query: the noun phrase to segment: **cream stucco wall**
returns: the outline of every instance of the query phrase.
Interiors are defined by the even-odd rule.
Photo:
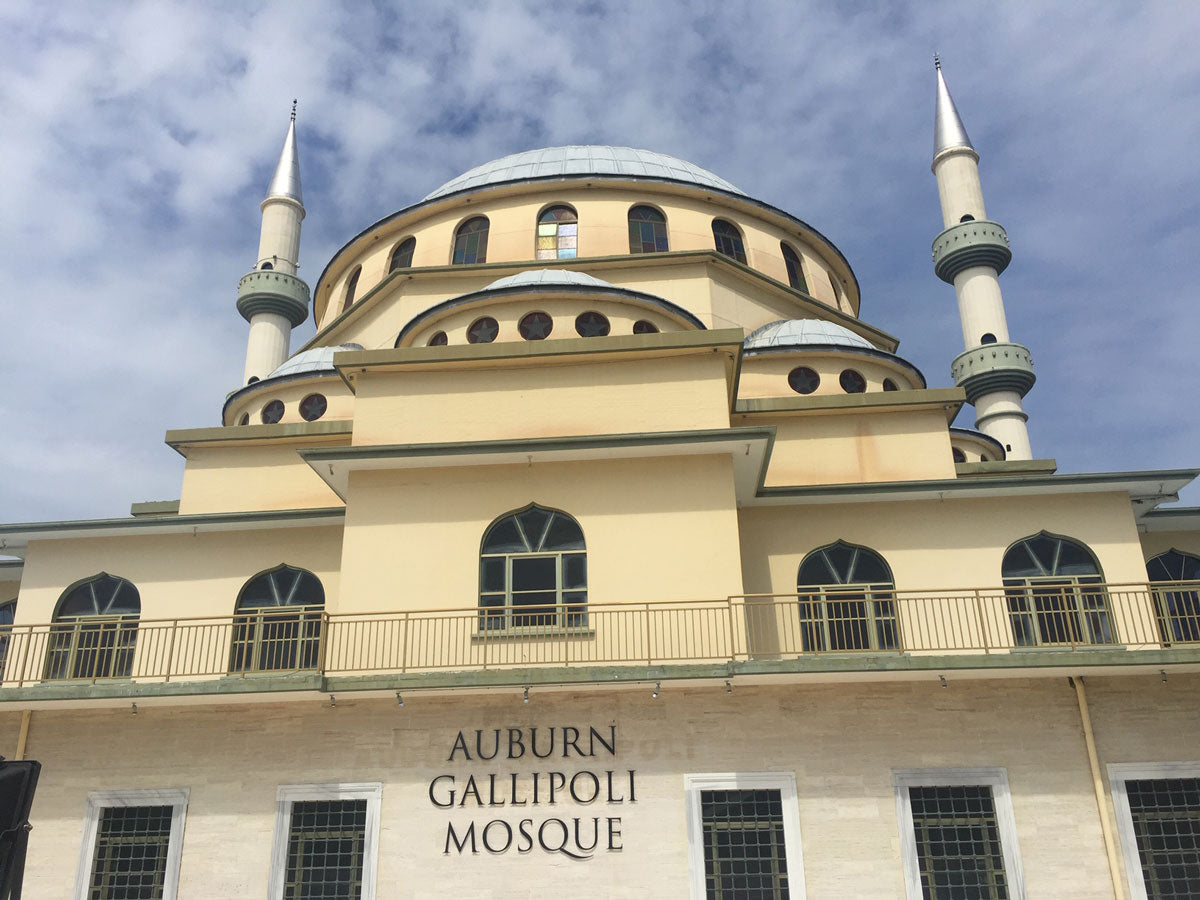
[[[296,452],[300,446],[293,442],[279,441],[271,445],[206,447],[200,446],[189,448],[183,479],[179,510],[181,514],[335,507],[342,505],[340,499]]]
[[[856,371],[863,376],[867,383],[866,392],[879,392],[884,390],[883,383],[886,378],[894,384],[894,390],[921,390],[924,386],[911,370],[885,359],[860,354],[821,350],[813,350],[802,352],[777,352],[743,355],[738,388],[739,399],[798,396],[788,383],[788,374],[799,366],[807,367],[818,373],[820,383],[811,395],[843,395],[847,393],[839,382],[841,373],[848,369]]]

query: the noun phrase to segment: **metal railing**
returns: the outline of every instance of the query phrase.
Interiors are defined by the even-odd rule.
[[[1142,650],[1200,645],[1200,581],[1151,585],[1076,584],[914,592],[876,589],[814,589],[806,593],[739,595],[717,600],[597,604],[541,607],[521,606],[502,611],[510,627],[496,628],[496,607],[334,615],[312,608],[275,609],[217,617],[158,620],[96,617],[41,625],[18,624],[0,629],[0,666],[4,687],[61,681],[186,681],[300,672],[351,675],[524,667],[716,663],[835,654],[997,654],[1038,648]]]

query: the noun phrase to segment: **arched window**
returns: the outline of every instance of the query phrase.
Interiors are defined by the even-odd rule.
[[[575,258],[577,254],[578,217],[574,209],[565,205],[558,205],[547,208],[539,215],[536,234],[536,259],[554,259]]]
[[[490,525],[483,537],[480,560],[479,628],[482,632],[531,627],[546,629],[584,627],[587,623],[587,580],[584,535],[577,521],[567,514],[532,504],[521,510],[501,517]]]
[[[388,271],[389,273],[398,269],[411,267],[415,249],[416,242],[414,237],[409,237],[398,244],[393,251],[389,261]]]
[[[316,668],[325,598],[320,580],[312,572],[286,565],[281,565],[252,577],[242,588],[237,599],[230,662],[231,672],[275,671]]]
[[[1200,557],[1173,549],[1150,559],[1147,563],[1147,571],[1157,603],[1160,631],[1163,642],[1200,642]]]
[[[489,221],[486,217],[480,216],[469,219],[460,225],[456,233],[453,249],[452,264],[473,264],[486,262]]]
[[[347,281],[342,309],[342,313],[345,313],[352,305],[355,299],[356,290],[361,271],[361,267],[356,267],[349,277]]]
[[[1107,644],[1113,641],[1107,594],[1100,586],[1103,579],[1099,566],[1090,550],[1084,544],[1065,537],[1043,532],[1016,542],[1006,552],[1002,561],[1002,575],[1015,645],[1030,646],[1049,644]]]
[[[45,673],[47,679],[85,678],[90,679],[127,677],[131,674],[140,608],[139,591],[127,580],[104,572],[70,586],[59,599],[49,637]]]
[[[0,681],[3,681],[8,649],[12,627],[15,617],[16,599],[0,604]]]
[[[712,225],[715,247],[717,251],[738,261],[745,264],[747,260],[741,233],[738,228],[728,221],[721,219],[714,219]]]
[[[899,633],[894,596],[894,582],[890,568],[880,555],[867,548],[840,541],[810,552],[801,563],[797,577],[802,644],[804,650],[869,650],[898,649]]]
[[[628,218],[630,253],[663,252],[669,250],[665,215],[653,208],[642,204],[631,208],[628,214]]]
[[[807,293],[808,287],[804,276],[800,257],[790,245],[785,242],[781,242],[781,249],[787,271],[789,286]]]

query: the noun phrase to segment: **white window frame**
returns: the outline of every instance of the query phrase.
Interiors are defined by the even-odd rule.
[[[762,772],[757,773],[719,773],[689,774],[684,777],[689,851],[689,879],[692,900],[706,900],[705,867],[701,797],[702,791],[723,790],[780,790],[784,831],[784,847],[787,863],[790,900],[804,900],[806,892],[795,772]]]
[[[369,783],[334,783],[279,786],[277,793],[276,814],[268,889],[268,900],[282,900],[286,876],[287,852],[293,803],[300,801],[367,800],[361,900],[375,900],[379,837],[382,782]]]
[[[1133,763],[1112,763],[1107,766],[1113,803],[1131,900],[1147,900],[1147,896],[1127,792],[1126,781],[1145,779],[1155,780],[1174,778],[1200,778],[1200,761],[1185,762]]]
[[[176,900],[182,851],[183,836],[189,793],[189,788],[169,788],[163,789],[101,791],[88,793],[82,845],[77,869],[76,884],[73,896],[76,900],[87,900],[95,857],[99,821],[102,810],[108,808],[154,806],[172,806],[172,815],[164,879],[163,900]]]
[[[900,851],[908,900],[923,900],[918,854],[909,787],[970,786],[991,786],[1000,838],[1006,878],[1009,888],[1011,900],[1025,900],[1026,895],[1015,820],[1006,770],[1002,768],[949,768],[941,769],[894,770],[893,775],[900,839]]]

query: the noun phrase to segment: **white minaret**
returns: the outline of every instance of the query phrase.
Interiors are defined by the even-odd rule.
[[[255,269],[239,281],[237,309],[250,325],[243,383],[265,378],[289,356],[291,329],[307,320],[310,288],[296,276],[302,222],[304,214],[295,130],[296,106],[294,101],[288,130],[275,172],[261,206],[262,220],[258,258]]]
[[[1029,349],[1010,340],[998,277],[1012,258],[1005,229],[986,217],[978,169],[979,156],[970,141],[944,80],[939,60],[935,57],[937,96],[932,172],[936,175],[945,229],[932,243],[936,275],[955,287],[966,350],[952,362],[952,375],[976,410],[976,427],[1004,445],[1008,459],[1025,460],[1033,458],[1021,401],[1035,382]]]

